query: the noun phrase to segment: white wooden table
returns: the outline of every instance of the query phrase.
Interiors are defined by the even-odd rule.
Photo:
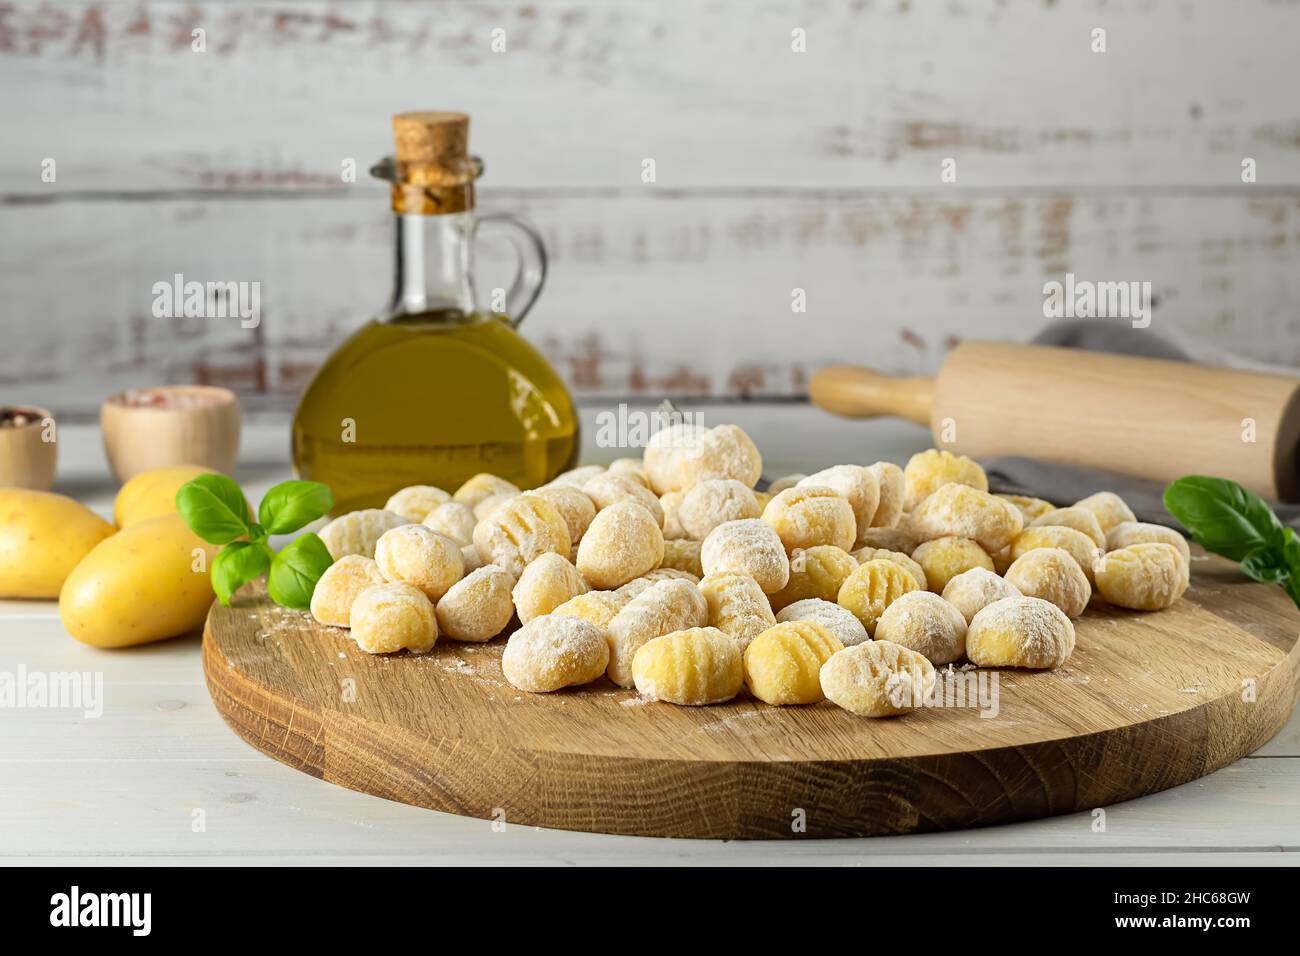
[[[1300,861],[1300,724],[1294,717],[1281,734],[1255,754],[1209,777],[1153,796],[1106,808],[1105,831],[1097,832],[1090,812],[985,830],[872,839],[737,843],[630,838],[508,826],[498,833],[485,821],[422,810],[341,789],[283,766],[244,744],[218,717],[204,689],[197,636],[114,653],[82,646],[64,632],[52,602],[0,602],[0,671],[91,671],[103,673],[105,703],[98,719],[70,710],[0,709],[0,860],[7,863],[516,863],[557,864],[635,863],[1032,864],[1286,864]],[[908,425],[841,423],[801,405],[704,407],[705,421],[741,423],[769,453],[768,476],[851,460],[901,459],[929,443],[927,434]],[[107,513],[113,490],[93,427],[66,427],[61,435],[61,489]],[[256,500],[267,486],[287,476],[287,426],[261,424],[246,428],[240,480]],[[622,452],[588,447],[587,461],[613,458]],[[586,441],[595,435],[588,409]]]

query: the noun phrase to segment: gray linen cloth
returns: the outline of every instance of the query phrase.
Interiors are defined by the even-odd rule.
[[[1164,484],[1104,470],[1063,465],[1017,456],[998,456],[982,460],[992,491],[1040,497],[1059,505],[1067,505],[1098,491],[1112,490],[1125,499],[1140,521],[1158,523],[1186,532],[1165,509],[1162,502]],[[1119,323],[1090,320],[1076,320],[1049,324],[1032,341],[1037,344],[1182,361],[1196,360],[1203,357],[1178,341]],[[1300,505],[1272,504],[1283,522],[1300,530]],[[1229,360],[1219,364],[1243,365],[1248,363]]]

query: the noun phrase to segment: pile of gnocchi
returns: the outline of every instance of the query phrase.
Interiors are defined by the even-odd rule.
[[[934,448],[913,456],[904,468],[885,461],[786,476],[757,492],[763,461],[753,441],[739,427],[676,424],[656,432],[641,457],[581,467],[527,493],[494,475],[478,474],[452,493],[428,485],[401,489],[381,508],[342,515],[319,532],[336,561],[316,585],[310,611],[321,624],[346,627],[359,647],[369,653],[428,652],[439,638],[482,643],[510,631],[500,662],[507,681],[524,692],[545,693],[606,679],[654,700],[687,706],[725,703],[744,689],[771,705],[811,704],[826,699],[862,717],[893,716],[921,705],[936,683],[936,668],[965,660],[977,667],[1057,668],[1075,649],[1074,621],[1096,598],[1122,608],[1150,611],[1171,606],[1189,586],[1190,550],[1181,535],[1163,526],[1141,523],[1118,495],[1103,491],[1064,508],[1036,498],[991,494],[983,468],[971,459]]]

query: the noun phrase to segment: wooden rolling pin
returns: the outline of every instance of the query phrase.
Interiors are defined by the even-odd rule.
[[[1300,379],[1170,361],[1049,347],[968,341],[951,350],[936,378],[896,378],[858,367],[832,366],[813,375],[809,390],[814,403],[836,414],[857,418],[896,416],[929,426],[937,446],[976,458],[1008,454],[1107,469],[1165,482],[1191,473],[1230,478],[1271,500],[1294,501],[1300,492],[1296,447],[1300,439]]]

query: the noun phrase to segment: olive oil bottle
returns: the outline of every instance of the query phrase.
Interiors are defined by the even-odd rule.
[[[420,112],[395,115],[396,159],[381,162],[372,172],[390,182],[396,234],[394,291],[386,309],[347,339],[323,364],[301,398],[293,424],[293,456],[299,476],[328,484],[334,492],[336,513],[382,505],[394,491],[412,484],[436,485],[450,491],[477,472],[493,472],[524,488],[540,485],[574,464],[579,446],[577,419],[570,395],[557,373],[516,330],[540,291],[545,275],[545,253],[540,238],[530,227],[508,215],[475,216],[474,185],[483,163],[468,154],[468,117],[459,113]],[[520,261],[517,276],[505,296],[505,313],[479,310],[474,282],[474,240],[481,225],[510,227]]]

